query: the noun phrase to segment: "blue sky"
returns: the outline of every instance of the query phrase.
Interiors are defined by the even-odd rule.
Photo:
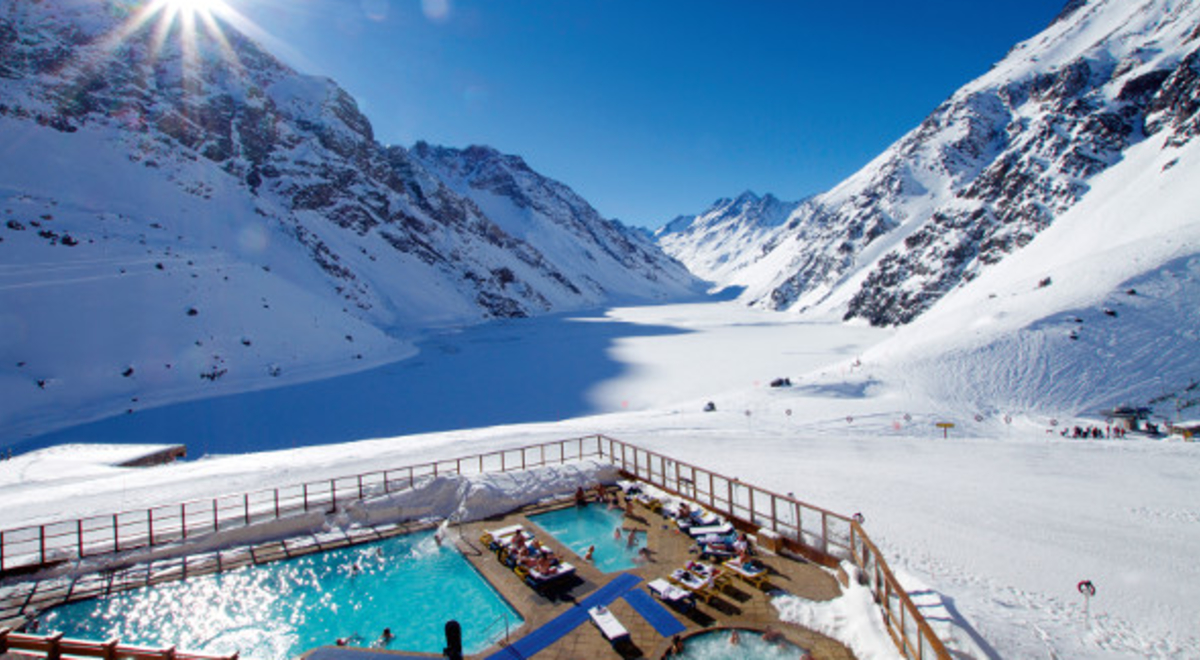
[[[273,37],[268,48],[301,71],[330,76],[357,98],[381,142],[408,146],[418,140],[458,147],[483,143],[524,157],[535,170],[569,184],[605,216],[655,228],[678,214],[700,212],[716,199],[749,189],[792,200],[825,191],[858,169],[919,122],[958,87],[984,72],[1013,45],[1045,28],[1063,6],[1064,0],[815,2],[810,0],[491,0],[225,0]]]

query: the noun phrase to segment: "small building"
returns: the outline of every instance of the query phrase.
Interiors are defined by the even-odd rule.
[[[1200,436],[1200,420],[1194,420],[1190,421],[1180,421],[1168,424],[1168,431],[1171,436],[1178,436],[1187,441],[1196,441]]]
[[[1099,411],[1115,427],[1124,429],[1128,431],[1138,430],[1143,427],[1142,422],[1148,421],[1152,412],[1150,408],[1144,407],[1134,407],[1122,405],[1118,405],[1111,409]]]

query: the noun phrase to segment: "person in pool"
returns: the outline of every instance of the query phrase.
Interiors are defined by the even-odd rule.
[[[391,642],[395,637],[389,627],[385,627],[377,640],[372,646],[375,648],[385,648],[390,645]]]
[[[586,552],[584,557],[585,561],[592,562],[595,549],[595,545],[590,545]]]
[[[769,626],[767,626],[762,634],[763,641],[772,644],[781,644],[783,641],[783,634]]]

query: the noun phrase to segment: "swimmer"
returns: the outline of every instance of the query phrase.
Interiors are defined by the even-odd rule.
[[[385,648],[390,645],[391,641],[394,640],[395,636],[389,628],[386,626],[372,647],[377,648]]]
[[[621,538],[621,528],[617,526],[614,530],[613,535],[613,539],[619,541]]]
[[[595,549],[595,545],[591,545],[587,550],[584,559],[589,562],[593,561],[593,557]]]
[[[636,537],[637,529],[630,529],[626,545],[627,545],[627,548],[632,548],[636,543]]]
[[[732,646],[736,646],[740,644],[740,634],[735,628],[732,632],[730,639],[730,643]]]

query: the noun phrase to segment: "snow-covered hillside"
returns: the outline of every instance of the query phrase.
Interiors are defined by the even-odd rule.
[[[749,190],[732,199],[723,198],[716,201],[710,208],[695,216],[680,216],[657,231],[655,236],[664,251],[668,254],[685,260],[689,269],[699,277],[712,282],[722,283],[734,280],[738,271],[754,261],[759,255],[762,244],[801,204],[782,202],[770,194],[760,197]]]
[[[1156,167],[1173,167],[1174,153],[1193,140],[1200,124],[1200,43],[1200,4],[1179,0],[1069,2],[1059,18],[1041,34],[1017,46],[989,72],[959,90],[921,124],[848,180],[802,205],[776,230],[761,233],[753,243],[734,242],[729,253],[716,256],[703,247],[720,239],[693,239],[693,247],[672,253],[697,271],[718,275],[718,286],[745,286],[744,301],[776,310],[818,308],[883,325],[908,323],[964,282],[970,281],[1021,248],[1090,194],[1098,174],[1129,158],[1130,149],[1145,143],[1154,143],[1164,156]],[[724,259],[738,266],[713,272],[708,265]],[[1155,199],[1181,194],[1184,188],[1162,188]],[[1114,241],[1135,222],[1115,227]],[[1184,187],[1191,185],[1182,177],[1163,181]]]
[[[495,188],[479,202],[455,190],[405,148],[380,146],[352,98],[331,81],[295,73],[224,23],[220,34],[167,20],[169,11],[147,17],[141,4],[48,0],[0,5],[0,131],[6,137],[0,175],[0,424],[7,441],[60,426],[62,409],[72,409],[89,419],[185,398],[207,397],[354,370],[413,354],[408,340],[425,328],[594,307],[611,301],[660,300],[690,295],[697,285],[689,273],[642,238],[599,215],[563,185],[521,168],[522,181],[566,202],[538,206],[537,222],[572,227],[556,237],[519,231],[512,210],[537,197],[529,188]],[[476,154],[444,151],[443,168]]]

